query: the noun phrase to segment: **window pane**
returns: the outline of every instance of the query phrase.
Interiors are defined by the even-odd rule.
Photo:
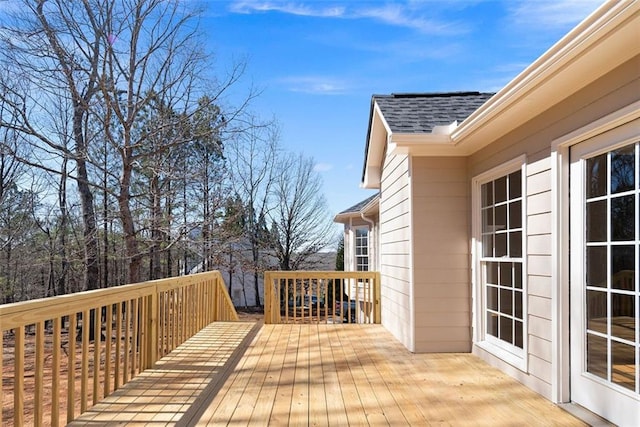
[[[486,257],[492,257],[493,255],[494,248],[493,239],[493,234],[488,234],[490,235],[484,235],[483,238],[483,256]]]
[[[629,345],[612,341],[612,381],[617,384],[630,390],[635,391],[635,382],[636,372],[634,347]]]
[[[493,232],[494,230],[493,224],[494,225],[493,207],[488,207],[490,208],[483,209],[482,212],[482,232],[485,233]]]
[[[632,190],[635,188],[635,143],[611,152],[611,194]]]
[[[512,285],[512,263],[500,263],[499,270],[500,268],[500,279],[499,281],[501,286],[511,287]]]
[[[607,287],[607,248],[604,246],[591,246],[586,248],[586,283],[588,286]]]
[[[513,322],[511,318],[500,316],[499,319],[499,338],[509,343],[513,343],[513,331],[512,324]]]
[[[489,334],[493,336],[498,337],[498,315],[494,313],[488,312],[487,315],[487,334]]]
[[[521,171],[517,171],[509,175],[509,198],[512,199],[521,197],[522,191]]]
[[[607,204],[606,199],[594,202],[588,202],[586,206],[586,226],[587,224],[586,236],[587,242],[601,242],[607,240]]]
[[[498,285],[498,263],[493,262],[489,262],[486,266],[487,273],[486,283],[489,284]]]
[[[522,256],[522,232],[518,231],[509,233],[510,256],[518,258]]]
[[[504,230],[507,228],[507,205],[501,205],[495,207],[495,231]]]
[[[491,286],[487,286],[487,308],[491,310],[497,311],[498,309],[498,288]]]
[[[612,252],[612,287],[616,289],[635,290],[634,276],[635,266],[635,246],[625,245],[623,246],[612,246],[611,250]]]
[[[499,294],[499,311],[504,314],[509,315],[513,315],[513,291],[509,289],[500,289]]]
[[[636,324],[634,300],[634,295],[623,295],[615,293],[612,293],[612,300],[611,335],[633,342],[635,341],[635,332]]]
[[[484,184],[481,187],[481,199],[482,207],[485,207],[490,206],[494,204],[493,195],[493,184],[491,181],[490,183]]]
[[[635,290],[635,270],[623,270],[614,275],[612,282],[612,288],[615,289],[633,291]]]
[[[613,241],[625,241],[634,240],[635,236],[635,195],[630,195],[611,199],[611,235]]]
[[[509,228],[511,229],[518,228],[522,228],[522,201],[518,201],[509,204]]]
[[[519,321],[516,320],[514,323],[515,328],[514,333],[514,344],[516,347],[523,348],[523,323]]]
[[[607,340],[603,338],[587,333],[587,371],[602,378],[607,379]]]
[[[606,194],[607,182],[607,158],[606,154],[602,154],[602,155],[586,160],[586,174],[587,198],[598,197]]]
[[[514,316],[515,318],[523,320],[523,293],[518,291],[514,291]]]
[[[591,330],[603,333],[603,334],[607,332],[607,294],[604,292],[587,290],[586,294],[587,314],[587,328]]]
[[[494,181],[495,189],[495,203],[503,202],[507,200],[507,176],[498,179]]]
[[[522,264],[517,262],[518,263],[514,263],[514,281],[513,279],[514,288],[521,289],[522,289]]]
[[[502,257],[507,255],[507,234],[505,233],[495,234],[495,257]]]

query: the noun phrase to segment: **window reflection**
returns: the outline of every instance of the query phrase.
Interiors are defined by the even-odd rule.
[[[602,378],[607,379],[607,339],[587,333],[587,371]]]
[[[625,241],[634,240],[635,236],[635,195],[629,195],[611,199],[611,237],[613,241]]]
[[[587,190],[587,198],[602,196],[606,194],[607,172],[607,157],[605,153],[601,155],[587,160],[587,174],[586,178]]]
[[[632,190],[635,189],[635,143],[611,152],[611,194]]]

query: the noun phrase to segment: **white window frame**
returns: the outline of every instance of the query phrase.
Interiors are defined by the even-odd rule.
[[[363,226],[359,227],[355,227],[353,232],[354,244],[353,248],[354,254],[354,271],[370,271],[371,261],[370,238],[371,232],[368,226]],[[363,229],[366,233],[366,238],[367,242],[366,247],[367,252],[366,256],[364,255],[358,255],[358,250],[359,246],[358,231],[362,231]],[[366,258],[367,262],[367,270],[359,270],[359,258]]]
[[[527,241],[527,194],[526,155],[522,155],[476,176],[472,180],[472,234],[473,238],[472,259],[472,275],[473,297],[474,301],[473,328],[474,345],[526,373],[528,369],[528,310]],[[484,282],[482,263],[482,245],[481,188],[483,184],[493,181],[517,171],[521,171],[522,223],[522,288],[523,298],[522,305],[523,327],[522,348],[516,347],[486,333],[486,320],[485,316],[486,300],[486,286]]]

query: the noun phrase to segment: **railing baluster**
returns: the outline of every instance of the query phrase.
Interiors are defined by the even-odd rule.
[[[121,366],[122,361],[121,356],[121,350],[122,328],[123,302],[116,303],[116,325],[115,344],[114,377],[114,391],[118,390],[120,386]]]
[[[77,317],[75,313],[69,316],[68,337],[68,358],[67,362],[68,366],[67,379],[67,424],[75,419],[75,367],[76,341]]]
[[[58,316],[53,319],[52,353],[52,376],[51,397],[52,401],[51,408],[51,425],[56,426],[60,424],[59,416],[60,394],[60,369],[61,359],[60,355],[61,339],[61,317]]]
[[[34,379],[35,383],[34,398],[34,426],[41,426],[43,422],[43,390],[44,362],[44,321],[36,322],[35,349],[35,368]]]
[[[24,367],[25,335],[25,326],[21,326],[14,329],[15,336],[14,363],[14,426],[22,426],[24,423]]]
[[[112,368],[111,363],[112,339],[113,306],[114,305],[110,304],[105,307],[105,359],[104,372],[103,391],[104,389],[103,397],[106,397],[110,395],[111,372]]]
[[[90,314],[89,310],[84,310],[82,317],[82,340],[81,363],[81,413],[85,412],[87,408],[87,397],[88,375],[88,355],[89,337],[90,323],[89,318]]]
[[[130,368],[131,334],[131,324],[132,320],[131,316],[132,306],[132,300],[125,301],[124,311],[125,309],[125,337],[123,355],[124,360],[123,369],[123,375],[122,386],[128,382]]]
[[[101,322],[102,324],[101,308],[95,308],[93,311],[94,325],[93,323],[94,331],[93,333],[94,337],[93,364],[93,371],[92,378],[93,376],[92,393],[92,404],[95,405],[98,401],[100,375],[101,357]]]

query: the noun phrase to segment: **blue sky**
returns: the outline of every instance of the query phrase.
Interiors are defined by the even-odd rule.
[[[323,178],[325,194],[331,214],[335,214],[372,194],[371,190],[359,189],[371,95],[408,92],[477,91],[497,91],[599,6],[601,0],[460,0],[448,1],[414,0],[404,2],[366,1],[210,1],[203,24],[219,67],[223,68],[235,58],[246,58],[249,64],[242,84],[253,84],[263,92],[250,108],[264,118],[274,117],[280,123],[283,147],[313,157]]]

